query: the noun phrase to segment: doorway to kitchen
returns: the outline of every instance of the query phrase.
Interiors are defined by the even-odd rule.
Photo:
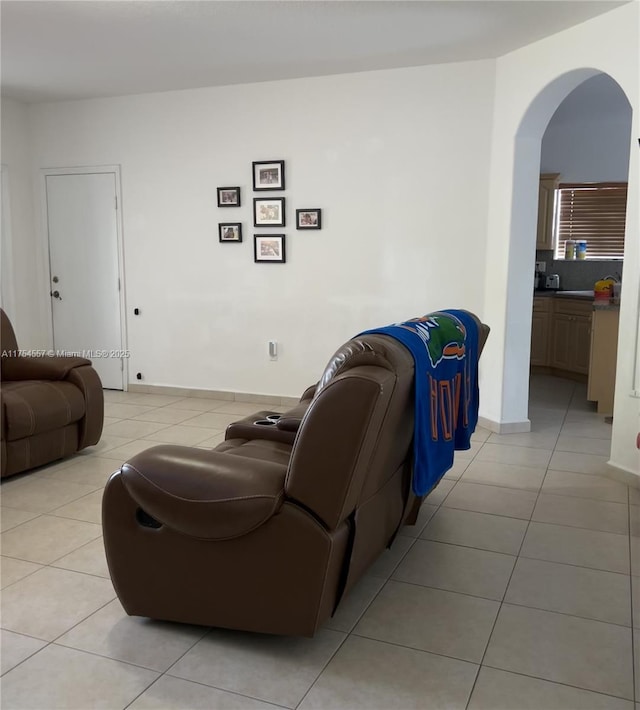
[[[559,105],[548,124],[541,141],[540,182],[535,268],[538,285],[534,297],[531,339],[531,376],[550,375],[561,390],[562,380],[576,382],[566,417],[576,422],[593,420],[594,430],[605,431],[600,424],[613,414],[619,303],[606,303],[607,311],[593,310],[594,285],[605,277],[620,281],[624,270],[620,250],[624,237],[624,205],[629,170],[632,118],[631,106],[620,86],[607,74],[599,74],[582,82]],[[574,254],[573,258],[564,258],[566,237],[592,240],[585,259],[576,258],[575,247],[565,250]],[[585,439],[566,443],[588,449],[593,444],[602,453],[602,441]],[[531,413],[532,429],[536,427],[535,412]]]

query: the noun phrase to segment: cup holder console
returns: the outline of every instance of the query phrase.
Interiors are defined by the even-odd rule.
[[[229,424],[225,433],[225,439],[245,439],[250,440],[255,439],[275,441],[289,444],[293,444],[298,429],[288,429],[282,426],[290,421],[286,416],[268,409],[250,414],[238,421]]]
[[[282,416],[278,414],[270,414],[264,419],[257,420],[253,422],[254,425],[263,426],[268,426],[277,424],[277,422]]]

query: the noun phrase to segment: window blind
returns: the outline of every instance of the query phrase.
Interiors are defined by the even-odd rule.
[[[624,258],[625,217],[627,196],[627,183],[586,183],[579,184],[561,183],[558,187],[556,195],[557,202],[556,225],[556,258],[564,258],[566,239],[587,240],[587,259],[601,258],[607,259]]]

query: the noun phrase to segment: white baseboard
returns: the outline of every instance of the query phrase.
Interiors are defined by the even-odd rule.
[[[248,402],[259,404],[270,404],[276,406],[293,406],[299,403],[299,398],[295,397],[249,393],[176,387],[159,385],[144,385],[129,383],[127,391],[133,393],[156,394],[174,396],[218,399],[227,401]]]
[[[526,433],[531,430],[531,424],[530,420],[510,422],[500,422],[479,416],[478,420],[478,424],[484,428],[499,434]]]
[[[172,396],[212,398],[231,401],[235,399],[233,392],[220,391],[178,387],[157,385],[150,385],[134,384],[130,383],[127,391],[136,393],[153,394]]]
[[[640,474],[624,467],[608,462],[607,461],[606,468],[607,466],[606,474],[609,478],[636,488],[640,488]]]
[[[150,385],[129,383],[127,392],[150,394],[157,394],[173,396],[209,398],[240,402],[252,402],[258,404],[268,404],[276,406],[295,406],[299,401],[298,397],[259,394],[255,393],[249,393],[176,387],[159,385]],[[525,433],[531,431],[531,424],[529,420],[510,422],[500,422],[479,416],[478,425],[495,433],[503,434],[518,433]]]

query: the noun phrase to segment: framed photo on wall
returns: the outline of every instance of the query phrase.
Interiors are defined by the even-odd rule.
[[[236,187],[217,187],[217,195],[218,207],[238,207],[241,205],[240,196],[240,187],[234,186]]]
[[[274,161],[255,161],[252,163],[253,171],[253,187],[254,191],[285,190],[284,160],[276,160]]]
[[[241,223],[218,223],[219,231],[219,242],[242,242],[242,227]]]
[[[253,198],[254,208],[254,227],[285,226],[285,197],[279,197],[277,198]]]
[[[309,229],[321,229],[321,209],[317,208],[310,209],[296,209],[296,229],[300,230]]]
[[[254,235],[254,261],[257,263],[285,263],[286,259],[285,250],[285,235]]]

